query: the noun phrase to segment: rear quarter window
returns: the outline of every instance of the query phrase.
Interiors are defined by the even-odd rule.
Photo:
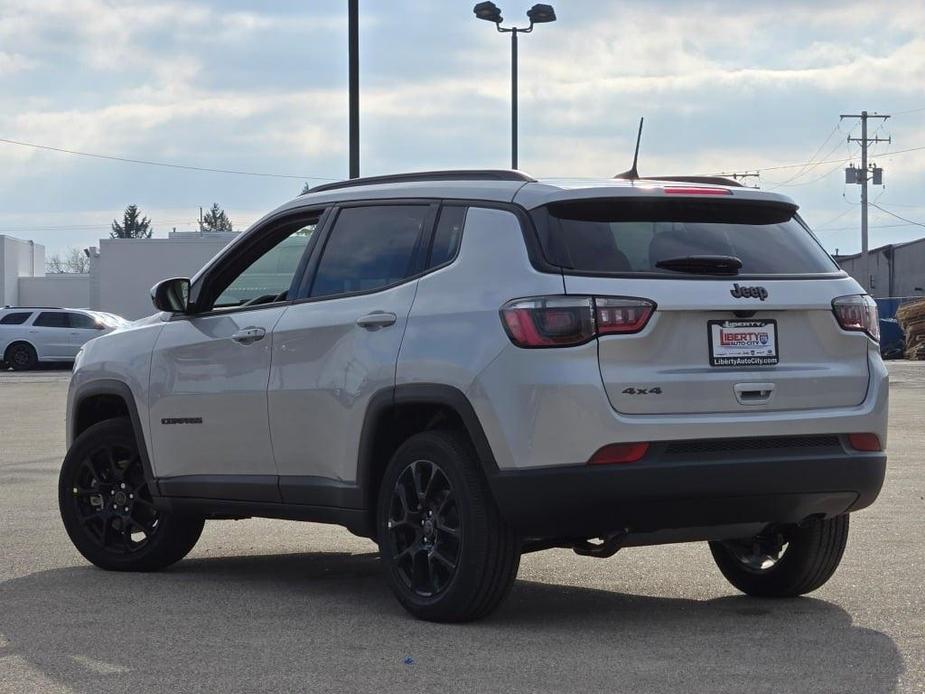
[[[612,199],[582,200],[550,204],[532,212],[544,252],[549,261],[564,268],[586,273],[672,276],[681,278],[690,275],[658,267],[659,261],[697,255],[732,256],[743,262],[739,275],[814,274],[839,272],[839,268],[795,214],[795,207],[786,204],[742,201],[707,201],[683,199]]]
[[[25,323],[29,318],[32,315],[31,312],[10,312],[0,317],[0,325],[20,325]]]

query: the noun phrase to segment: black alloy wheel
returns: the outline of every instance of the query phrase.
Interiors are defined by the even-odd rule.
[[[400,474],[394,485],[388,519],[388,528],[392,555],[398,574],[408,588],[423,597],[432,597],[442,592],[452,580],[458,564],[462,539],[462,529],[453,489],[448,477],[435,462],[428,460],[417,460],[408,465]]]
[[[789,525],[748,539],[709,542],[714,561],[726,579],[735,587],[746,594],[758,597],[795,597],[816,590],[828,581],[838,568],[847,544],[849,525],[849,515],[845,514],[826,519],[813,519],[799,525]]]
[[[61,468],[58,491],[59,509],[67,533],[76,548],[88,560],[103,569],[125,571],[149,571],[161,569],[181,559],[192,549],[202,532],[205,520],[200,516],[192,516],[162,509],[156,505],[147,479],[132,425],[128,418],[115,418],[94,424],[81,433],[70,447]]]
[[[455,430],[434,429],[413,434],[400,445],[383,471],[376,507],[376,529],[381,558],[389,586],[402,606],[416,617],[430,621],[459,622],[478,619],[491,613],[503,600],[514,582],[519,564],[522,539],[500,514],[477,456],[466,434]]]
[[[81,461],[71,488],[71,502],[84,534],[105,551],[118,554],[127,554],[141,550],[159,530],[159,514],[153,503],[145,480],[140,458],[137,451],[117,442],[106,442],[87,452]]]

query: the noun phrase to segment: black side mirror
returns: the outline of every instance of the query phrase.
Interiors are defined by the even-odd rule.
[[[151,289],[151,295],[154,306],[160,311],[175,313],[187,313],[189,306],[189,296],[190,280],[186,278],[169,278],[161,281]]]

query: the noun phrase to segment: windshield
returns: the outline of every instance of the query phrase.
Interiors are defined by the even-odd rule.
[[[673,265],[664,261],[694,256],[717,256],[738,258],[742,264],[739,274],[746,275],[833,273],[839,269],[811,233],[796,219],[794,206],[777,203],[765,203],[646,198],[617,200],[613,199],[569,201],[547,205],[532,212],[546,257],[551,263],[581,272],[609,274],[650,274],[681,277],[697,271],[675,263],[676,270],[658,265]]]

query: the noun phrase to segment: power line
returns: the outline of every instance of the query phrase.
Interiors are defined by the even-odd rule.
[[[894,213],[882,207],[874,202],[871,202],[870,205],[882,211],[891,216],[901,220],[905,222],[909,225],[913,225],[923,227],[925,227],[925,223],[923,223],[911,220]]]
[[[843,158],[816,162],[803,162],[790,164],[770,166],[761,168],[748,168],[747,171],[755,171],[762,172],[802,167],[814,163],[817,165],[832,164],[839,164],[849,162],[855,159],[855,157],[847,157]],[[904,149],[884,152],[877,156],[881,158],[917,151],[925,150],[925,145]],[[728,171],[699,174],[706,176],[731,176],[735,172],[747,170],[745,169],[736,169],[733,171]]]
[[[235,175],[305,180],[335,181],[340,179],[326,177],[293,175],[264,172],[256,172],[239,170],[221,169],[173,163],[161,162],[85,152],[4,138],[0,138],[0,143],[86,157],[135,164],[194,171]]]
[[[858,226],[845,226],[843,227],[817,228],[812,230],[817,233],[824,233],[838,231],[856,231]],[[899,224],[871,225],[870,224],[869,229],[882,229],[907,227],[915,223],[901,223]]]
[[[809,168],[811,163],[815,161],[816,158],[822,150],[840,128],[840,121],[833,128],[820,146],[816,150],[810,158],[809,162],[794,175],[780,183],[774,185],[771,189],[772,190],[776,187],[787,185],[810,170],[815,167]],[[834,148],[824,156],[830,156]],[[839,143],[836,144],[836,149]]]
[[[837,221],[845,216],[854,210],[851,206],[845,210],[834,217],[828,220],[821,225],[812,228],[815,231],[826,231],[829,224],[831,224]],[[856,205],[860,203],[848,203],[852,205]]]
[[[827,170],[822,174],[812,179],[806,181],[795,183],[784,183],[778,184],[768,190],[774,190],[775,188],[788,187],[796,187],[815,183],[827,177],[835,171],[841,169],[843,162],[839,162],[833,167]],[[810,168],[807,172],[811,170]]]

